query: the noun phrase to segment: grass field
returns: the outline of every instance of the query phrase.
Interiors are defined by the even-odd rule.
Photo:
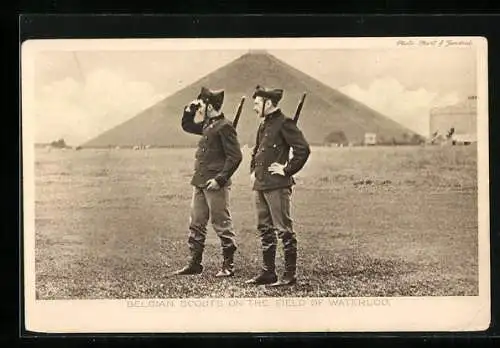
[[[239,248],[236,258],[236,277],[221,280],[214,277],[221,262],[219,242],[210,226],[204,258],[205,274],[192,277],[170,277],[170,273],[184,265],[188,258],[187,233],[191,189],[189,185],[194,149],[108,150],[65,151],[36,149],[36,292],[39,299],[151,298],[192,297],[329,296],[399,296],[478,295],[477,184],[475,147],[435,147],[313,148],[310,160],[297,177],[293,198],[293,217],[299,243],[298,284],[292,288],[274,289],[245,285],[244,281],[257,273],[261,262],[252,195],[249,184],[248,168],[249,152],[245,150],[243,163],[234,178],[231,201]],[[276,267],[282,273],[281,243]]]

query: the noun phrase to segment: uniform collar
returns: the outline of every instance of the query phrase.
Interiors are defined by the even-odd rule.
[[[220,120],[224,118],[224,114],[222,113],[219,115],[208,119],[209,123],[212,123],[216,121]]]
[[[280,114],[281,112],[280,108],[277,108],[276,110],[269,114],[264,117],[265,122],[266,121],[270,120]]]
[[[205,121],[205,125],[208,126],[212,124],[217,121],[222,120],[224,118],[224,114],[222,112],[220,115],[210,118],[209,118]]]

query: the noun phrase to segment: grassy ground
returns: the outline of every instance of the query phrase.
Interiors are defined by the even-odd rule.
[[[373,148],[314,148],[309,162],[297,178],[292,211],[299,242],[299,284],[292,288],[275,290],[244,285],[244,281],[258,272],[261,260],[252,195],[248,175],[248,152],[234,179],[231,199],[233,216],[240,248],[236,256],[237,276],[221,280],[214,277],[221,262],[219,243],[210,226],[204,260],[205,274],[192,277],[170,277],[169,273],[184,265],[188,256],[186,241],[191,191],[189,184],[194,149],[133,151],[129,150],[36,151],[36,288],[39,299],[106,298],[234,297],[284,296],[398,296],[473,295],[478,293],[477,201],[476,155],[474,147],[377,147]],[[277,261],[278,270],[282,269],[281,249]]]

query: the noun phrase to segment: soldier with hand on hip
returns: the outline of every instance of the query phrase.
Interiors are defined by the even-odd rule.
[[[260,274],[245,283],[259,285],[268,284],[272,286],[291,285],[296,283],[297,243],[296,235],[293,228],[290,208],[291,202],[292,187],[295,183],[293,176],[302,169],[310,155],[310,147],[304,136],[294,121],[283,114],[279,106],[284,91],[280,89],[269,89],[258,86],[253,94],[254,104],[254,109],[262,120],[258,130],[250,164],[253,189],[255,193],[257,216],[257,228],[260,235],[262,250],[262,268]],[[277,243],[277,234],[283,244],[285,267],[283,276],[279,281],[275,269],[275,263]],[[290,160],[290,149],[293,149],[293,156]]]
[[[195,163],[194,174],[191,181],[193,188],[193,193],[191,205],[188,244],[191,256],[189,263],[183,268],[174,273],[178,275],[186,275],[199,274],[203,272],[202,257],[204,252],[208,221],[210,221],[221,242],[223,259],[222,266],[216,276],[225,277],[234,275],[234,254],[237,249],[233,224],[229,206],[229,195],[232,176],[239,166],[242,160],[242,154],[236,131],[231,121],[227,119],[222,111],[224,96],[224,90],[213,90],[203,87],[197,99],[184,109],[182,120],[182,127],[184,131],[201,136],[195,156]],[[194,117],[200,112],[204,117],[203,122],[195,122]]]

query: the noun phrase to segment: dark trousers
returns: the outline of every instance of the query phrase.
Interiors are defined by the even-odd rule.
[[[291,218],[291,200],[292,188],[284,188],[266,191],[256,191],[256,206],[258,222],[258,229],[261,241],[263,254],[263,271],[275,272],[275,257],[278,237],[282,241],[285,258],[285,272],[295,273],[295,266],[297,250],[297,241],[295,233],[293,229],[293,222]]]
[[[230,187],[226,186],[218,190],[208,190],[204,188],[194,187],[192,196],[188,243],[190,249],[198,258],[197,262],[201,263],[201,255],[204,249],[207,232],[207,226],[209,219],[214,230],[220,239],[222,249],[224,254],[233,253],[236,249],[235,234],[229,207],[229,195]]]

